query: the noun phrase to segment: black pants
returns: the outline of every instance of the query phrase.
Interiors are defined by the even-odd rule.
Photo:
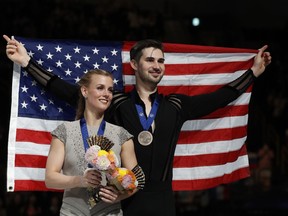
[[[165,216],[176,216],[175,204],[174,195],[172,189],[171,183],[161,182],[146,182],[145,185],[144,190],[140,190],[132,196],[130,198],[126,199],[121,202],[124,216]]]

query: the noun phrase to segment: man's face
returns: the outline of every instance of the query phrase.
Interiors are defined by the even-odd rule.
[[[142,55],[138,63],[136,63],[136,67],[135,74],[137,79],[143,83],[147,83],[147,84],[151,83],[157,85],[161,80],[164,74],[165,70],[164,60],[164,56],[163,52],[159,49],[156,49],[152,47],[148,48],[146,48],[142,50]]]

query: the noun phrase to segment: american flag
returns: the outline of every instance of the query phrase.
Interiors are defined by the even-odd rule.
[[[227,106],[212,113],[200,119],[190,120],[183,125],[176,149],[175,154],[173,173],[173,187],[174,191],[187,190],[200,190],[210,188],[225,183],[230,183],[249,176],[249,162],[245,144],[247,135],[248,109],[252,86],[244,94]],[[7,181],[7,191],[51,191],[45,185],[44,181],[45,175],[45,166],[51,139],[50,131],[64,121],[74,120],[75,110],[63,101],[59,100],[44,89],[22,68],[14,63],[13,74],[11,111],[8,146]],[[213,91],[238,77],[250,67],[257,50],[181,44],[164,43],[166,71],[165,75],[158,88],[159,92],[164,94],[177,93],[192,95]],[[115,89],[127,91],[131,89],[135,81],[132,69],[129,64],[129,51],[134,42],[130,41],[119,42],[107,41],[44,40],[32,38],[16,37],[17,40],[24,44],[29,54],[39,65],[71,83],[75,84],[87,70],[95,68],[104,69],[113,72]]]

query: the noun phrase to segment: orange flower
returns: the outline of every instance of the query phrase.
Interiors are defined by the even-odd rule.
[[[107,173],[107,177],[109,181],[109,183],[115,186],[120,191],[124,191],[131,192],[138,187],[138,182],[133,172],[132,171],[125,168],[120,167],[116,167],[114,170]]]

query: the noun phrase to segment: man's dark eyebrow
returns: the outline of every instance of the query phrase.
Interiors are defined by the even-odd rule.
[[[154,57],[149,56],[145,58],[148,60],[155,59]]]
[[[150,56],[145,58],[147,59],[145,60],[152,60],[156,58]],[[165,59],[163,58],[159,58],[158,61],[163,61],[164,63]]]

